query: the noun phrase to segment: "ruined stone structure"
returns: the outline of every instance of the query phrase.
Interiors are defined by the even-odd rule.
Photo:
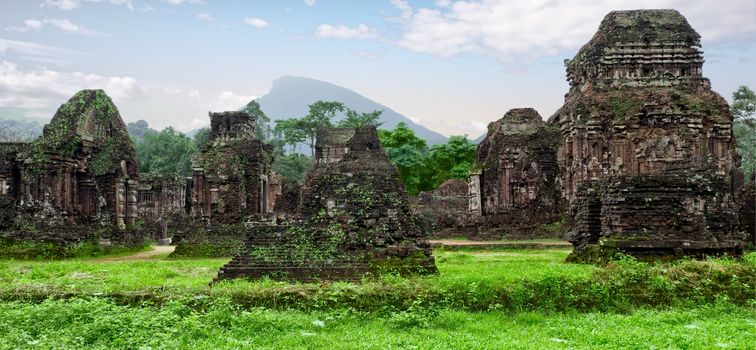
[[[240,111],[234,112],[210,113],[211,127],[208,143],[193,164],[193,172],[192,205],[195,216],[212,223],[236,223],[246,219],[264,216],[272,212],[270,184],[271,165],[273,160],[273,148],[255,137],[256,122],[255,117]]]
[[[135,152],[124,123],[111,99],[101,90],[82,90],[61,106],[38,139],[28,144],[0,144],[0,215],[3,219],[0,228],[8,230],[2,237],[12,241],[35,240],[48,241],[63,245],[99,238],[120,241],[129,240],[131,244],[140,240],[136,236],[124,233],[133,226],[138,213],[137,206],[138,177]]]
[[[555,151],[560,139],[559,131],[554,127],[543,122],[538,112],[531,108],[517,108],[509,111],[498,121],[489,123],[487,137],[478,145],[476,160],[479,168],[472,172],[469,187],[469,207],[472,214],[479,218],[477,223],[482,230],[497,231],[493,235],[515,237],[532,237],[552,234],[542,228],[546,224],[560,220],[562,211],[561,198],[557,183],[558,170]]]
[[[269,276],[276,278],[300,280],[333,279],[357,279],[366,273],[390,270],[408,273],[434,273],[436,269],[429,244],[423,239],[423,234],[411,214],[406,193],[399,179],[397,170],[389,161],[382,149],[374,127],[355,129],[320,130],[316,165],[308,174],[303,188],[299,212],[302,221],[288,226],[268,226],[249,229],[245,250],[220,270],[218,279],[243,277],[254,278]]]
[[[10,189],[15,198],[18,212],[16,218],[24,223],[47,226],[99,223],[125,229],[132,224],[137,216],[136,201],[138,186],[137,162],[134,149],[118,110],[107,95],[101,90],[82,90],[60,107],[40,138],[29,144],[12,147],[16,153],[12,173],[16,174]]]
[[[17,212],[17,206],[21,185],[21,181],[19,165],[17,158],[19,151],[25,148],[28,144],[20,143],[0,143],[0,229],[7,229],[13,226],[15,223]]]
[[[468,193],[468,182],[460,179],[450,179],[441,184],[437,189],[427,192],[422,192],[415,198],[411,199],[413,215],[417,218],[425,232],[436,237],[455,236],[463,235],[470,228],[467,227],[468,207],[469,198]]]
[[[561,130],[563,142],[558,152],[563,196],[570,202],[577,229],[572,240],[578,250],[593,243],[617,247],[634,254],[707,253],[718,251],[739,251],[740,247],[736,226],[737,220],[733,214],[731,178],[738,162],[731,131],[732,117],[725,99],[710,89],[710,82],[702,76],[703,57],[700,48],[700,37],[679,12],[672,10],[613,11],[606,16],[595,36],[566,65],[570,90],[564,105],[549,121]]]
[[[138,196],[138,205],[139,217],[147,220],[154,219],[161,217],[185,217],[191,206],[191,192],[190,180],[176,175],[169,175],[146,173],[140,174],[140,180]],[[186,194],[190,194],[189,198]]]

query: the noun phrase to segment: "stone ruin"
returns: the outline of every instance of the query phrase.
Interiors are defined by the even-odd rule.
[[[121,243],[136,244],[141,238],[132,232],[138,214],[137,198],[139,176],[134,148],[116,106],[103,90],[81,90],[61,106],[38,139],[29,143],[0,144],[0,229],[6,230],[2,237],[11,241],[35,241],[52,242],[63,245],[76,244],[97,239],[113,240]]]
[[[468,223],[468,204],[469,200],[468,191],[468,182],[461,179],[450,179],[442,183],[436,190],[425,192],[420,192],[417,196],[410,199],[413,214],[417,219],[420,224],[427,235],[440,238],[447,237],[456,237],[461,235],[469,230]]]
[[[168,228],[182,226],[188,220],[191,209],[191,179],[183,178],[177,175],[172,175],[148,173],[140,173],[140,179],[139,190],[137,198],[139,217],[144,221],[144,225],[153,227],[152,238],[161,245],[169,243]]]
[[[193,163],[193,192],[192,204],[195,215],[208,222],[233,223],[252,217],[260,217],[272,212],[273,205],[270,190],[270,176],[273,157],[273,147],[263,142],[255,137],[256,117],[242,111],[234,112],[210,113],[211,127],[207,145],[201,150],[201,154]]]
[[[603,20],[597,33],[566,65],[570,89],[563,106],[550,118],[549,123],[559,128],[563,139],[557,155],[561,173],[562,194],[571,204],[570,217],[575,217],[575,231],[571,239],[578,254],[589,246],[617,248],[636,255],[697,255],[721,252],[739,253],[742,249],[732,185],[739,159],[735,153],[731,127],[733,118],[724,99],[710,89],[710,81],[702,76],[703,59],[699,35],[678,11],[670,10],[611,11]]]
[[[298,213],[300,220],[287,225],[257,227],[249,230],[244,251],[221,269],[217,279],[266,277],[305,281],[328,279],[342,279],[355,280],[370,272],[393,271],[404,273],[436,273],[436,269],[430,246],[424,239],[423,233],[410,212],[407,195],[398,177],[398,171],[389,161],[381,147],[375,127],[352,129],[322,129],[317,132],[316,165],[308,174],[303,187]]]
[[[274,210],[283,190],[282,180],[272,172],[273,147],[259,139],[255,135],[257,117],[242,111],[210,113],[211,127],[207,143],[193,161],[193,174],[190,184],[189,195],[191,219],[187,221],[188,225],[175,228],[174,242],[177,246],[173,256],[205,256],[216,257],[234,255],[242,248],[247,226],[274,220]],[[278,207],[285,207],[281,198]]]
[[[489,237],[529,238],[555,235],[546,225],[562,220],[563,206],[557,181],[559,170],[557,165],[556,150],[560,137],[558,129],[544,123],[538,112],[531,108],[516,108],[508,111],[500,120],[490,123],[486,137],[478,146],[476,157],[476,168],[471,173],[469,187],[469,210],[479,230],[478,235]]]

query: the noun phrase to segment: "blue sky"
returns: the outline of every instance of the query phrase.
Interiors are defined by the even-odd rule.
[[[513,107],[535,107],[545,119],[559,107],[567,90],[562,63],[592,37],[605,13],[613,9],[674,8],[683,13],[702,36],[705,55],[704,75],[711,79],[713,88],[728,99],[738,84],[756,88],[756,0],[618,0],[610,1],[576,0],[385,1],[346,1],[306,0],[276,1],[150,0],[42,0],[20,1],[0,0],[0,114],[48,120],[59,105],[81,88],[104,88],[114,99],[126,121],[145,119],[158,129],[171,124],[184,132],[207,124],[207,110],[235,109],[269,90],[273,80],[285,74],[324,80],[352,89],[446,135],[459,134],[480,135],[488,124]]]

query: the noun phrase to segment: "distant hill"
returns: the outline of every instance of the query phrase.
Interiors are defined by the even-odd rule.
[[[30,141],[38,137],[42,134],[43,124],[35,120],[27,120],[12,118],[0,117],[0,142],[15,142]]]
[[[256,100],[260,105],[263,112],[273,120],[305,116],[308,111],[308,105],[319,100],[343,102],[347,107],[360,112],[369,112],[375,110],[384,110],[381,119],[383,123],[382,128],[392,129],[400,122],[404,122],[420,137],[426,140],[429,145],[441,144],[448,140],[445,136],[413,122],[408,118],[400,114],[388,107],[365,97],[351,90],[323,81],[308,78],[284,76],[273,82],[273,86],[270,92]]]

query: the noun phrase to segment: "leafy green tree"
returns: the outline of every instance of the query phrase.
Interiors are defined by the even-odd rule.
[[[273,171],[290,180],[298,183],[302,182],[306,173],[313,167],[314,162],[312,157],[297,153],[293,153],[288,155],[280,155],[275,158],[273,165]]]
[[[276,124],[274,130],[275,139],[281,140],[282,146],[290,146],[290,153],[294,153],[297,145],[307,140],[307,130],[302,119],[294,118],[289,119],[275,120]]]
[[[202,128],[198,130],[194,136],[193,141],[195,147],[198,151],[205,147],[209,140],[209,136],[210,130],[209,128]]]
[[[416,136],[413,130],[409,128],[406,124],[402,122],[397,125],[394,130],[387,130],[383,129],[379,130],[379,138],[384,149],[391,162],[397,167],[400,177],[408,192],[413,195],[417,194],[423,186],[422,170],[428,149],[426,141]]]
[[[144,120],[137,120],[139,121],[129,123],[126,125],[128,133],[132,139],[132,141],[137,142],[143,140],[147,134],[155,134],[159,132],[154,129],[150,128],[149,124]]]
[[[733,94],[733,102],[731,108],[734,117],[733,130],[735,138],[737,150],[741,157],[741,169],[745,173],[746,178],[750,178],[756,171],[756,93],[746,86],[740,86]]]
[[[170,127],[159,132],[154,134],[146,134],[143,141],[136,143],[136,148],[140,171],[163,174],[177,174],[181,176],[191,176],[191,157],[198,152],[194,143],[190,138]]]
[[[477,146],[472,142],[466,136],[451,136],[446,144],[436,145],[432,147],[426,160],[425,169],[430,170],[424,177],[430,179],[429,184],[429,188],[424,188],[421,190],[428,190],[435,189],[445,181],[452,178],[463,179],[467,178],[471,167],[474,162]]]
[[[378,110],[370,112],[360,113],[350,109],[347,109],[345,118],[340,121],[337,125],[338,127],[347,128],[355,128],[367,126],[371,125],[378,127],[384,123],[379,122],[380,117],[383,112],[382,110]]]
[[[273,127],[271,126],[270,119],[262,110],[258,102],[252,99],[246,106],[241,110],[255,117],[256,119],[256,128],[255,132],[258,139],[265,141],[270,140],[273,136]]]
[[[300,119],[300,122],[297,123],[298,129],[302,131],[306,136],[306,140],[311,150],[311,155],[314,156],[315,152],[315,145],[317,129],[322,128],[333,127],[332,120],[338,112],[344,112],[346,108],[343,103],[335,101],[317,101],[309,106],[309,111],[307,115]]]

